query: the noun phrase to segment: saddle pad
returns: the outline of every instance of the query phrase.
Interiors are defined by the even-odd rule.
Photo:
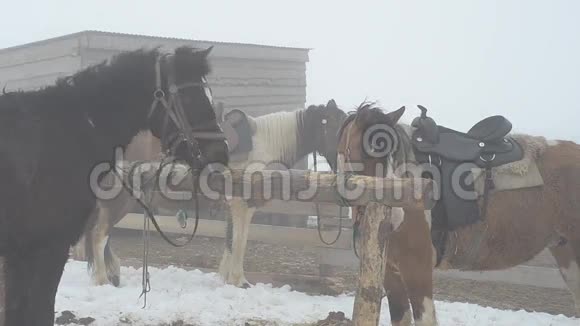
[[[529,164],[526,174],[514,173],[510,173],[504,169],[500,171],[501,166],[497,168],[492,168],[492,175],[494,186],[492,192],[506,190],[511,190],[522,189],[541,186],[544,184],[543,179],[535,161],[534,161]],[[479,196],[483,196],[484,183],[485,179],[484,170],[479,168],[474,168],[472,171],[475,181],[475,190]]]
[[[232,160],[242,160],[247,157],[248,153],[253,150],[253,142],[252,137],[254,132],[246,114],[239,110],[233,110],[226,114],[222,126],[226,139],[228,143],[229,151]]]
[[[520,160],[505,164],[492,168],[492,176],[495,187],[492,191],[512,190],[543,186],[544,182],[538,167],[537,162],[549,144],[544,137],[538,137],[520,134],[512,136],[522,147],[524,155],[522,159]],[[475,181],[475,188],[480,197],[483,192],[484,174],[481,169],[476,168],[472,170]]]

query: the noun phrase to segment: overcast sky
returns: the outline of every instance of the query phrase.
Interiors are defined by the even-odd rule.
[[[307,103],[322,103],[333,97],[343,109],[349,110],[364,99],[377,100],[387,111],[405,105],[409,108],[404,120],[409,121],[419,113],[416,104],[426,105],[437,122],[463,130],[487,115],[502,114],[512,121],[515,130],[580,142],[580,0],[431,1],[339,1],[307,0],[275,1],[269,0],[219,1],[215,0],[163,1],[134,0],[34,1],[2,1],[2,17],[0,21],[0,48],[89,29],[107,31],[219,41],[243,42],[312,48],[307,73]]]

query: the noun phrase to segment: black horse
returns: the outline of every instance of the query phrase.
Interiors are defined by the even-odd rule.
[[[0,290],[5,290],[0,295],[0,326],[4,316],[6,325],[14,326],[53,325],[55,296],[71,245],[77,242],[96,203],[96,195],[93,187],[106,172],[94,180],[94,167],[106,164],[113,167],[116,149],[125,147],[139,131],[149,130],[162,141],[169,154],[193,167],[200,168],[211,162],[228,163],[228,150],[214,112],[210,93],[204,77],[211,71],[206,57],[212,49],[198,50],[188,47],[181,47],[165,55],[158,49],[133,51],[119,54],[107,62],[90,67],[41,90],[0,95],[0,269]]]

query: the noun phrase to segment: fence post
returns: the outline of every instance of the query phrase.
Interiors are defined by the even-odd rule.
[[[369,203],[366,207],[365,214],[360,220],[360,247],[359,251],[360,259],[360,266],[358,284],[353,310],[352,320],[355,326],[377,326],[379,322],[383,292],[384,263],[383,259],[387,234],[385,226],[389,223],[392,208],[378,203]]]

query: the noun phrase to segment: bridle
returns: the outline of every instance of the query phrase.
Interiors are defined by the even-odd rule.
[[[167,83],[168,95],[163,89],[161,64],[165,59],[174,56],[170,54],[166,54],[158,57],[155,64],[156,82],[156,88],[153,93],[153,101],[148,116],[149,120],[160,106],[165,110],[165,118],[161,129],[162,141],[162,147],[167,155],[181,143],[186,143],[193,157],[192,161],[202,165],[203,159],[199,144],[197,139],[221,140],[226,139],[222,129],[216,121],[215,125],[219,127],[219,132],[211,132],[205,131],[201,128],[192,126],[188,120],[179,95],[179,91],[186,88],[195,87],[202,87],[206,90],[209,90],[209,86],[204,77],[201,82],[191,82],[182,84],[178,86],[175,79],[175,66],[168,64]],[[167,135],[166,131],[169,120],[175,125],[175,133]],[[211,98],[211,91],[205,94]]]
[[[351,137],[351,131],[353,126],[356,122],[356,117],[349,121],[345,121],[349,124],[345,128],[346,135],[345,144],[345,156],[344,154],[345,165],[348,165],[350,161],[351,147],[350,149]],[[404,157],[402,162],[406,162],[407,158],[407,154],[404,148],[399,148],[403,146],[399,146],[399,147],[388,153],[384,158],[388,162],[387,169],[390,164],[394,164],[395,157],[398,152],[402,150]],[[356,239],[359,231],[358,230],[360,223],[360,218],[356,218],[358,219],[353,223],[353,248],[355,256],[359,258],[356,246]],[[358,206],[356,214],[359,215],[363,215],[366,208],[365,206]],[[401,134],[397,131],[397,135],[400,142]],[[408,172],[405,168],[403,175],[407,175]],[[352,174],[356,174],[353,169],[349,169]],[[363,137],[362,133],[360,137]]]
[[[153,102],[148,117],[149,120],[160,105],[165,110],[166,114],[161,134],[162,140],[162,148],[165,148],[160,165],[155,176],[159,180],[160,175],[166,165],[174,163],[174,159],[170,154],[173,149],[182,142],[186,143],[193,159],[192,162],[197,163],[195,167],[190,167],[189,171],[192,172],[192,180],[194,191],[195,208],[196,214],[194,230],[188,240],[183,244],[179,245],[170,240],[164,233],[159,226],[149,207],[138,198],[137,199],[140,204],[161,236],[170,244],[175,247],[182,247],[188,244],[194,238],[199,222],[199,204],[198,200],[199,181],[197,177],[202,166],[203,157],[197,139],[225,140],[225,136],[220,126],[218,132],[208,132],[192,127],[188,120],[179,95],[179,90],[189,87],[205,87],[209,88],[206,81],[186,83],[178,87],[175,81],[175,69],[173,65],[168,65],[167,84],[169,100],[165,97],[167,96],[163,89],[161,64],[163,60],[171,56],[169,53],[158,57],[155,64],[156,82],[156,88],[153,93]],[[165,133],[169,118],[175,125],[175,134],[168,140]],[[172,142],[174,146],[171,147]]]

